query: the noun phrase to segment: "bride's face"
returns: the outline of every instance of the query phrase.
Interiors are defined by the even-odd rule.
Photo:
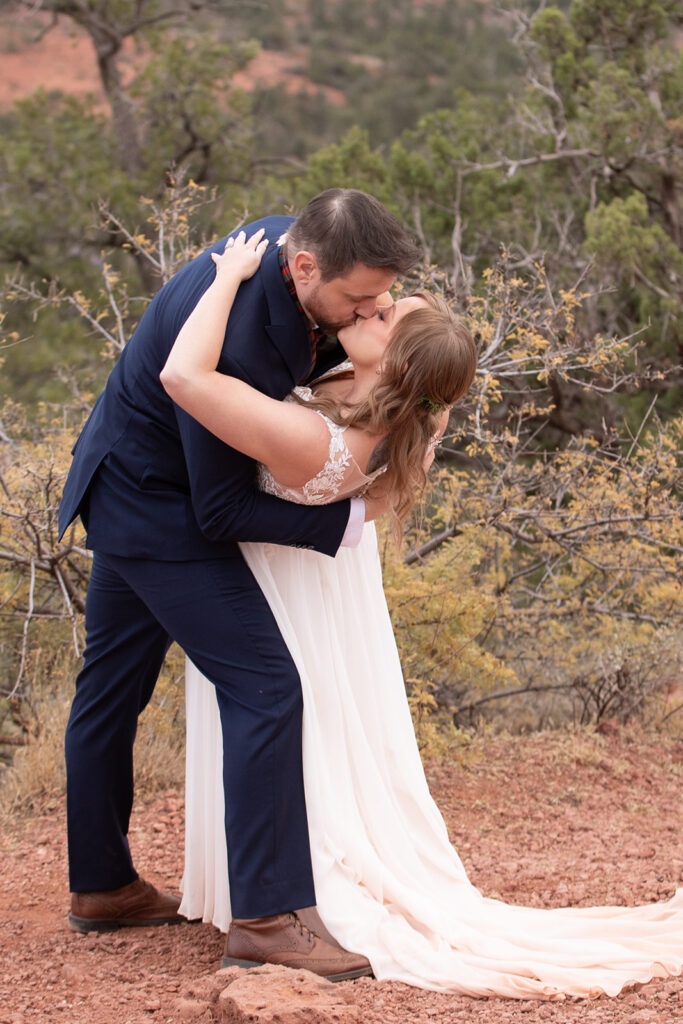
[[[391,305],[378,309],[374,315],[366,319],[359,319],[353,324],[338,330],[338,337],[351,361],[359,368],[375,368],[379,366],[394,327],[407,313],[416,309],[425,308],[427,304],[424,299],[417,297],[406,297]]]

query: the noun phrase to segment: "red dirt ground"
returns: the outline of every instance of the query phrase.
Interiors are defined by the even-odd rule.
[[[464,764],[429,763],[429,782],[472,880],[487,895],[536,906],[640,903],[668,898],[683,881],[682,741],[629,733],[610,737],[558,734],[489,740]],[[210,925],[196,924],[84,936],[71,933],[66,925],[67,899],[63,805],[26,820],[10,823],[1,840],[3,884],[0,900],[0,943],[5,961],[0,982],[0,1024],[171,1024],[186,1018],[178,998],[189,994],[221,965],[222,937]],[[395,983],[378,983],[368,979],[344,984],[348,999],[359,1004],[364,1024],[457,1024],[514,1024],[542,1022],[570,1024],[672,1024],[683,1019],[683,977],[648,984],[613,999],[558,1003],[475,999],[425,992]],[[140,873],[164,887],[177,888],[182,866],[183,798],[171,792],[136,810],[130,841]]]
[[[0,110],[5,109],[17,100],[30,95],[41,87],[47,90],[60,90],[83,98],[92,94],[99,109],[107,113],[108,106],[97,68],[93,46],[86,34],[66,18],[60,18],[56,26],[38,39],[39,28],[48,21],[38,15],[24,14],[0,14]],[[269,87],[278,86],[290,95],[305,93],[312,95],[322,93],[330,105],[339,106],[346,102],[344,93],[337,89],[317,84],[299,70],[307,64],[308,50],[301,50],[284,53],[264,49],[240,71],[234,75],[233,85],[249,93],[258,85]],[[123,48],[120,66],[123,82],[129,81],[145,59],[144,51],[128,38]]]

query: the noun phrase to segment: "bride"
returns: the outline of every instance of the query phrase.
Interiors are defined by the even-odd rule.
[[[427,787],[413,731],[395,642],[384,596],[374,526],[367,523],[358,548],[342,548],[334,559],[306,550],[267,544],[241,544],[242,552],[268,600],[300,674],[304,700],[303,750],[306,803],[318,910],[328,930],[343,947],[365,954],[377,979],[391,979],[426,988],[480,996],[556,998],[615,995],[626,985],[680,973],[683,967],[683,889],[666,903],[635,907],[537,909],[510,905],[483,896],[469,881]],[[449,417],[447,407],[468,389],[476,359],[471,339],[436,298],[425,295],[410,297],[338,333],[350,360],[310,388],[297,388],[289,403],[275,402],[240,381],[215,372],[226,319],[238,285],[256,271],[266,240],[240,237],[215,259],[216,279],[180,333],[161,377],[170,397],[224,441],[261,462],[260,486],[296,502],[327,503],[354,492],[381,497],[403,521]],[[188,662],[187,701],[186,857],[181,914],[211,922],[231,936],[227,860],[223,825],[222,746],[214,687]]]

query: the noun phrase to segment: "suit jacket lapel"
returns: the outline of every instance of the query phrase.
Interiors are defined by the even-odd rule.
[[[270,316],[270,323],[265,325],[265,329],[285,361],[296,383],[300,382],[309,372],[311,360],[311,350],[306,326],[293,301],[282,276],[278,258],[278,247],[276,241],[266,251],[261,264],[261,274]]]

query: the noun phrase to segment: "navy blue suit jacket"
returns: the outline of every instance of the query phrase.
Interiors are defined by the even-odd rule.
[[[309,547],[332,556],[336,553],[348,520],[349,501],[316,508],[294,505],[258,491],[255,462],[215,438],[169,399],[158,378],[176,335],[216,273],[210,253],[224,248],[225,238],[181,269],[155,296],[113,370],[73,450],[73,460],[60,507],[60,535],[79,513],[88,531],[88,546],[104,553],[136,558],[190,560],[234,555],[236,541],[262,541]],[[218,369],[242,379],[272,397],[282,399],[308,375],[311,356],[306,327],[284,283],[278,261],[277,240],[293,221],[287,217],[268,217],[247,226],[248,236],[263,226],[270,243],[257,273],[240,287],[229,318]]]

